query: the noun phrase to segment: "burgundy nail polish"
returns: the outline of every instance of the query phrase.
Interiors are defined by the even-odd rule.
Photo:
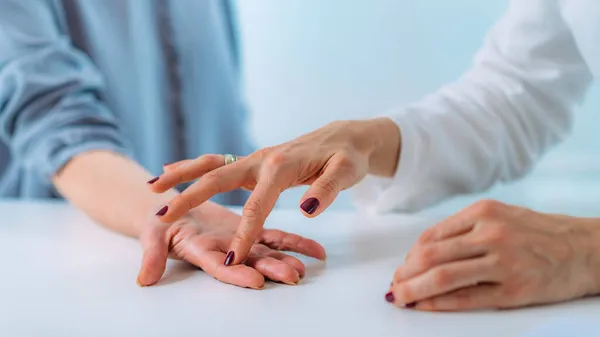
[[[152,184],[159,180],[159,177],[155,177],[155,178],[150,179],[152,180],[147,181],[147,184]]]
[[[415,307],[417,303],[415,302],[410,302],[412,303],[408,303],[404,306],[407,308],[413,308]]]
[[[163,163],[163,167],[164,167],[174,164],[174,162],[166,162],[168,163]]]
[[[310,215],[311,215],[316,211],[320,204],[319,200],[313,197],[311,197],[303,202],[301,205],[302,210],[303,210]]]
[[[235,255],[236,254],[232,251],[229,251],[224,262],[224,265],[229,266],[233,262]]]
[[[392,292],[388,292],[385,296],[385,300],[390,303],[393,303],[395,300],[394,294]]]
[[[158,216],[163,216],[168,210],[168,206],[165,206],[159,210],[156,214]]]

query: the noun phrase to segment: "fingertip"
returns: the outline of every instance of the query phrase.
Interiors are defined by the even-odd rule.
[[[257,286],[249,286],[248,288],[256,290],[264,290],[265,286],[265,285],[264,281],[261,285]]]
[[[304,239],[298,243],[298,252],[313,258],[323,261],[327,260],[327,254],[325,249],[322,245],[317,242],[313,240],[308,239]]]
[[[146,273],[143,269],[138,275],[136,279],[136,284],[140,287],[144,287],[151,286],[155,284],[160,280],[160,275],[158,278],[154,277],[147,272]]]
[[[300,206],[301,209],[305,215],[306,216],[310,218],[311,217],[316,216],[316,212],[318,211],[321,204],[319,200],[315,197],[310,197],[303,201]]]
[[[297,285],[301,279],[299,271],[294,267],[290,265],[288,265],[287,272],[283,272],[281,276],[281,282],[282,282],[289,285]]]
[[[180,218],[183,211],[179,209],[175,203],[171,202],[170,203],[161,207],[156,213],[157,218],[163,223],[169,224],[174,222]]]
[[[328,256],[327,255],[326,251],[324,250],[323,249],[323,254],[321,258],[317,258],[321,261],[327,261]]]

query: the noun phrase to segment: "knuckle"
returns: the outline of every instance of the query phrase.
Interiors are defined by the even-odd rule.
[[[222,173],[218,170],[213,170],[215,171],[208,172],[204,177],[205,180],[208,180],[212,182],[220,181],[222,178]]]
[[[474,204],[472,209],[476,215],[483,217],[494,217],[502,205],[502,203],[498,201],[490,199],[486,199],[478,201]]]
[[[219,193],[223,192],[222,182],[223,178],[223,177],[222,173],[218,170],[213,170],[215,171],[208,172],[203,178],[204,182],[208,185],[206,186],[210,186],[217,192],[215,193]]]
[[[289,157],[286,153],[279,151],[273,151],[267,158],[265,161],[265,165],[269,167],[274,169],[278,168],[282,166],[288,161],[288,157]]]
[[[503,267],[505,264],[505,258],[498,254],[491,254],[488,258],[488,264],[490,268],[495,269]]]
[[[262,214],[262,207],[258,201],[253,199],[249,199],[244,206],[242,212],[242,217],[246,218],[251,220],[259,218]]]
[[[510,238],[510,231],[508,227],[502,224],[498,224],[490,226],[481,234],[483,237],[483,242],[487,244],[495,244],[493,245],[501,244],[507,242]]]
[[[428,268],[434,265],[435,265],[436,261],[438,257],[438,252],[436,248],[431,246],[430,246],[422,248],[417,254],[419,263],[420,264],[422,268]]]
[[[261,161],[265,159],[273,150],[273,147],[266,147],[258,150],[251,154],[251,157],[258,157]]]
[[[444,287],[448,285],[452,282],[452,276],[450,272],[449,272],[445,269],[438,269],[433,271],[432,276],[432,281],[434,286],[437,287]]]
[[[355,163],[350,156],[346,154],[342,154],[338,159],[337,165],[339,170],[345,174],[351,177],[353,180],[357,178],[358,172],[358,170]]]
[[[243,231],[238,231],[234,234],[233,241],[242,242],[244,242],[248,240],[249,238],[249,236],[247,232]]]
[[[319,182],[317,187],[329,193],[335,193],[339,190],[339,186],[338,182],[334,179],[321,179]]]
[[[435,229],[436,228],[432,227],[427,229],[419,236],[418,242],[423,243],[434,241],[435,237]]]
[[[197,158],[197,162],[202,165],[213,167],[214,166],[222,166],[223,163],[224,165],[224,161],[223,156],[214,154],[207,154],[201,156]]]
[[[339,167],[346,169],[353,169],[355,165],[353,160],[352,160],[351,156],[345,153],[341,154],[339,154],[338,157],[337,162]]]
[[[194,202],[193,195],[186,193],[182,193],[176,196],[175,196],[172,202],[173,206],[180,206],[184,207],[189,210],[193,208],[194,208]]]

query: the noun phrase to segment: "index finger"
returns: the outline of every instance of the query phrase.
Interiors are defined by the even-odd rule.
[[[174,198],[157,213],[161,221],[168,223],[173,222],[193,208],[197,207],[208,200],[215,195],[234,190],[243,186],[251,172],[251,164],[247,161],[239,161],[229,165],[221,167],[208,173]]]
[[[237,231],[231,243],[225,264],[228,265],[241,263],[247,256],[252,246],[261,234],[265,220],[272,210],[280,194],[282,189],[276,185],[272,179],[260,179],[254,190],[243,208],[241,221]]]
[[[163,174],[149,181],[149,185],[152,191],[156,193],[162,193],[180,184],[194,180],[201,177],[207,173],[224,166],[224,158],[222,155],[210,154],[203,155],[195,159],[182,162],[175,163],[165,166]]]

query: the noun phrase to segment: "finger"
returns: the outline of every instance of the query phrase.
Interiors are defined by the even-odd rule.
[[[294,267],[280,260],[270,256],[264,255],[250,254],[245,263],[249,266],[254,268],[270,280],[291,285],[295,285],[299,283],[300,279],[300,274]]]
[[[321,260],[326,260],[326,252],[323,246],[313,240],[297,235],[278,230],[269,229],[263,231],[258,241],[263,244],[272,249],[282,251],[290,251],[298,253]]]
[[[205,202],[215,195],[234,190],[242,186],[251,172],[249,162],[240,161],[221,167],[206,174],[200,179],[186,189],[173,199],[156,214],[162,222],[170,223],[176,220],[193,208],[198,206]]]
[[[423,273],[437,266],[451,262],[482,256],[487,252],[487,248],[481,245],[475,245],[469,240],[469,236],[460,236],[447,239],[443,241],[421,244],[417,244],[411,251],[411,258],[406,261],[405,265],[398,268],[394,276],[394,282],[399,283]]]
[[[440,222],[424,231],[419,237],[418,242],[422,244],[440,241],[452,237],[462,235],[471,231],[475,224],[476,220],[467,210],[463,210],[455,214]]]
[[[353,162],[346,155],[336,155],[331,158],[323,172],[311,185],[303,196],[301,200],[300,208],[307,217],[314,217],[322,213],[325,209],[331,205],[341,191],[354,185],[357,179],[357,172]]]
[[[201,156],[184,164],[184,162],[168,170],[155,180],[154,179],[149,181],[149,185],[152,191],[156,193],[162,193],[180,184],[194,180],[201,177],[207,173],[220,167],[224,166],[224,158],[220,155],[210,154]]]
[[[415,309],[429,311],[459,311],[496,308],[503,308],[504,300],[500,290],[501,285],[497,284],[483,284],[461,289],[445,294],[421,301],[415,304]]]
[[[481,282],[495,282],[498,280],[491,270],[489,261],[484,258],[479,258],[455,262],[436,267],[424,273],[403,282],[392,285],[392,292],[394,296],[396,305],[401,306],[411,303],[418,302],[428,298],[444,294],[457,289],[474,285]]]
[[[167,163],[163,164],[163,171],[166,172],[172,171],[178,167],[185,165],[186,165],[193,162],[193,159],[186,159],[184,160],[178,161],[170,163]]]
[[[163,225],[159,225],[154,228],[141,237],[140,240],[144,251],[143,255],[141,268],[138,275],[137,282],[139,286],[147,286],[152,285],[158,282],[164,273],[169,251],[169,239],[166,233],[166,227]]]
[[[242,262],[247,256],[253,244],[258,238],[263,230],[265,220],[272,210],[281,192],[281,188],[276,185],[276,179],[262,178],[259,182],[247,201],[242,211],[241,221],[236,233],[232,240],[228,254],[231,258],[226,262],[229,264],[237,264]]]
[[[305,275],[305,271],[306,271],[304,263],[303,263],[298,259],[294,257],[278,251],[274,250],[269,250],[269,251],[266,255],[279,260],[289,265],[295,269],[298,273],[301,280]]]
[[[226,255],[219,251],[206,251],[202,250],[195,245],[186,252],[186,260],[202,269],[208,274],[212,276],[216,279],[222,282],[242,287],[256,289],[262,289],[265,283],[264,276],[258,271],[248,266],[242,264],[228,267],[224,265]]]

